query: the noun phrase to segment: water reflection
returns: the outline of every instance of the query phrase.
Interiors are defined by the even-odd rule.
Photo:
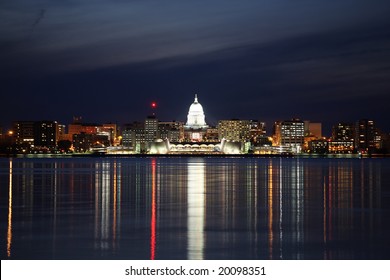
[[[390,163],[385,160],[377,160],[257,158],[93,158],[83,159],[0,159],[0,187],[8,185],[8,195],[0,197],[2,208],[8,209],[8,218],[2,219],[3,235],[7,245],[1,253],[2,258],[31,259],[263,259],[388,259],[390,255],[390,246],[387,241],[390,229],[385,221],[389,219],[390,205],[388,199],[390,176]]]
[[[150,259],[153,260],[155,259],[156,251],[156,200],[156,188],[157,190],[156,181],[156,160],[152,158],[152,164],[151,162],[152,168],[152,197],[151,201],[152,206],[151,213],[151,226],[150,224],[151,230],[151,235],[150,248],[151,254]]]
[[[9,192],[8,197],[8,217],[7,236],[7,257],[10,257],[11,255],[12,235],[12,162],[12,157],[9,161]]]
[[[205,166],[202,158],[197,159],[192,161],[188,165],[188,178],[187,201],[188,208],[187,213],[188,217],[187,234],[188,241],[187,258],[191,260],[196,259],[204,259],[204,230],[205,208]]]

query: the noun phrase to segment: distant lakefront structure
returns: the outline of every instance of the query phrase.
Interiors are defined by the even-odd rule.
[[[74,117],[72,123],[67,126],[51,120],[33,121],[15,121],[12,128],[6,132],[0,127],[0,154],[4,155],[23,154],[81,154],[89,153],[110,154],[260,154],[278,155],[283,154],[357,154],[390,153],[390,138],[388,133],[383,133],[377,128],[374,120],[362,119],[354,123],[340,122],[334,125],[332,129],[332,136],[327,138],[322,135],[322,124],[317,122],[303,121],[299,119],[295,119],[274,122],[272,133],[267,135],[266,123],[256,120],[231,119],[225,120],[219,120],[216,126],[208,125],[206,115],[196,93],[193,102],[189,108],[186,122],[178,121],[160,121],[154,111],[142,121],[134,121],[120,126],[114,123],[84,123],[81,117]],[[152,108],[156,108],[156,103],[152,103]]]

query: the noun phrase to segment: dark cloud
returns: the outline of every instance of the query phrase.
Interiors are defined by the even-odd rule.
[[[390,131],[383,117],[389,104],[390,74],[390,20],[383,16],[386,12],[385,2],[379,1],[370,9],[361,1],[342,1],[338,4],[319,1],[318,8],[306,1],[301,1],[295,5],[281,1],[262,7],[263,2],[244,1],[249,7],[230,2],[218,12],[216,2],[207,10],[201,10],[202,3],[189,7],[182,3],[161,7],[161,11],[149,10],[139,1],[135,7],[117,0],[118,6],[110,6],[107,1],[96,1],[103,4],[87,12],[91,5],[73,5],[82,9],[51,7],[31,39],[8,35],[0,44],[0,80],[7,104],[0,114],[3,123],[18,119],[56,119],[67,124],[73,115],[83,115],[86,121],[117,121],[121,123],[143,119],[149,112],[148,105],[153,99],[159,102],[158,115],[163,120],[178,119],[184,121],[194,93],[197,92],[210,124],[225,118],[253,118],[265,120],[270,126],[274,120],[298,117],[326,123],[326,127],[337,121],[353,121],[364,117],[376,119],[383,129]],[[120,13],[117,7],[132,7],[131,16],[125,20],[127,12]],[[55,18],[56,15],[69,15],[72,20],[63,17]],[[333,9],[332,18],[328,18]]]

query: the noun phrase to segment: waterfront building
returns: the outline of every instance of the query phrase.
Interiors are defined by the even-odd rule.
[[[334,154],[350,154],[354,153],[355,148],[353,140],[330,140],[328,144],[328,149],[329,153]]]
[[[374,120],[362,119],[357,122],[355,127],[356,131],[355,138],[355,145],[358,150],[364,152],[372,152],[379,148],[380,144],[380,135],[377,130],[375,124]]]
[[[88,134],[97,134],[101,132],[102,132],[102,126],[101,124],[91,123],[82,123],[82,118],[80,117],[74,117],[73,119],[73,123],[68,125],[68,132],[71,136],[75,134],[85,133]]]
[[[218,128],[214,127],[210,127],[208,128],[207,129],[204,137],[204,141],[207,142],[219,142],[219,137]]]
[[[57,141],[64,140],[69,140],[67,139],[63,139],[65,138],[67,134],[66,133],[66,126],[62,124],[57,123],[56,140],[57,144],[59,142]]]
[[[108,135],[100,134],[90,134],[82,132],[82,133],[73,135],[72,140],[73,148],[75,152],[82,153],[87,152],[92,150],[90,149],[97,148],[106,147],[110,146],[110,142],[109,137]]]
[[[335,141],[354,141],[355,136],[355,132],[354,125],[351,123],[346,123],[340,122],[338,123],[332,127],[332,140]]]
[[[101,125],[100,133],[104,133],[108,135],[109,135],[109,137],[111,145],[118,145],[118,128],[117,124],[113,123],[106,123]]]
[[[308,150],[310,153],[321,154],[327,154],[329,151],[329,143],[327,140],[323,139],[316,139],[318,140],[313,140],[309,142],[308,143]]]
[[[274,127],[274,141],[273,145],[278,146],[286,146],[291,148],[294,153],[300,153],[303,147],[304,143],[304,122],[298,119],[294,119],[290,120],[284,121],[279,121],[275,122]]]
[[[184,122],[172,121],[170,122],[158,122],[158,138],[163,139],[167,139],[171,142],[182,142],[184,139]]]
[[[32,121],[16,121],[14,124],[13,129],[15,137],[16,144],[20,146],[25,146],[23,147],[29,148],[34,145],[34,122]]]
[[[231,141],[245,142],[250,141],[251,137],[250,131],[251,127],[251,121],[249,120],[243,120],[233,119],[231,120],[220,120],[218,124],[218,128],[219,140],[225,139]]]
[[[264,136],[266,135],[266,127],[265,122],[261,122],[256,120],[251,120],[250,123],[250,132],[249,130],[250,135],[249,135],[251,143],[254,145],[261,145],[268,144],[268,137]]]
[[[154,142],[158,137],[158,120],[155,115],[151,115],[153,116],[148,116],[145,120],[144,124],[145,136],[145,140],[147,147],[147,149],[149,149],[152,142]]]
[[[305,136],[309,136],[313,137],[317,139],[321,139],[322,137],[322,123],[315,123],[308,121],[304,121],[304,123],[305,129],[304,127],[305,133],[304,131]]]
[[[194,102],[190,106],[189,111],[187,117],[187,121],[184,127],[185,141],[195,142],[199,142],[203,141],[203,138],[207,130],[208,126],[205,121],[205,116],[202,105],[198,101],[197,93],[195,95]]]
[[[42,148],[47,148],[51,149],[56,147],[58,138],[57,137],[58,130],[57,123],[56,121],[37,121],[39,122],[34,122],[34,142],[35,148],[41,147]]]
[[[134,149],[134,151],[137,150],[138,152],[145,148],[145,134],[144,123],[135,121],[135,122],[128,124],[124,125],[124,128],[122,132],[122,144],[123,146],[128,148],[130,147]]]

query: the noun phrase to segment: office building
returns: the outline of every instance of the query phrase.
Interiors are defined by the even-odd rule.
[[[219,121],[218,126],[218,130],[219,140],[226,139],[226,140],[244,142],[250,141],[251,137],[250,131],[251,127],[251,121],[249,120],[243,120],[234,119],[230,120],[223,120]]]
[[[274,127],[274,146],[285,146],[290,147],[293,152],[297,153],[301,153],[304,143],[304,122],[298,119],[294,119],[290,120],[284,121],[279,121],[275,122]]]

